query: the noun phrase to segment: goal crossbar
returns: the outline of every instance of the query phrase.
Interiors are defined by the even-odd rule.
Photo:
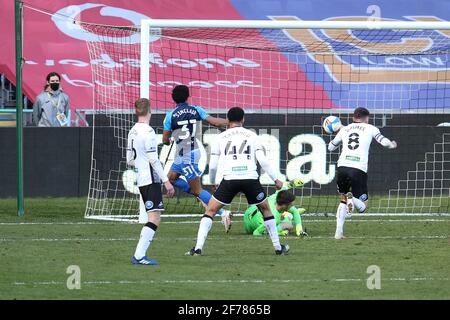
[[[450,21],[397,21],[375,20],[345,21],[330,21],[324,20],[315,21],[299,20],[285,21],[263,20],[201,20],[179,19],[145,19],[140,21],[143,32],[150,27],[155,28],[227,28],[284,29],[389,29],[412,30],[450,30]]]

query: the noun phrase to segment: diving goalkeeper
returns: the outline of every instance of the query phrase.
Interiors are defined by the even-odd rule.
[[[306,210],[302,208],[298,209],[292,204],[295,200],[295,195],[288,190],[297,187],[302,187],[304,183],[299,178],[285,184],[282,189],[279,190],[268,198],[268,202],[272,212],[276,220],[278,234],[285,237],[291,230],[295,230],[295,234],[302,237],[309,236],[303,229],[301,218],[301,216]],[[246,232],[255,236],[259,236],[264,234],[266,230],[262,214],[254,204],[245,210],[244,217],[244,227]]]

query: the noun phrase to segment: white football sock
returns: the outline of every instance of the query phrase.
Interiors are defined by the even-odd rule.
[[[199,249],[202,250],[207,237],[210,230],[212,226],[213,221],[211,217],[202,216],[204,217],[201,219],[197,237],[197,242],[195,248],[195,250]]]
[[[345,220],[345,218],[347,214],[348,208],[346,204],[341,202],[338,207],[337,212],[337,216],[336,214],[337,219],[336,224],[336,228],[335,237],[341,237],[343,234],[343,227]]]
[[[278,233],[275,219],[272,217],[271,219],[267,220],[264,221],[266,228],[274,246],[275,250],[281,250],[281,247]]]
[[[148,249],[152,241],[156,231],[154,230],[146,224],[144,226],[141,231],[140,238],[135,251],[134,257],[138,260],[142,259],[145,256]]]
[[[352,199],[354,207],[355,207],[358,212],[364,212],[366,210],[366,206],[364,202],[357,198],[353,197]]]

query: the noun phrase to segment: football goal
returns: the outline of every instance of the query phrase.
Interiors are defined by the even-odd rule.
[[[246,21],[194,20],[142,20],[140,26],[111,26],[79,22],[91,36],[87,44],[90,56],[94,88],[94,116],[89,120],[92,124],[92,161],[89,190],[85,216],[89,218],[115,220],[136,220],[140,211],[136,172],[125,163],[127,135],[135,121],[134,101],[141,97],[150,98],[152,116],[151,123],[161,139],[164,115],[175,106],[171,98],[171,89],[179,83],[191,87],[190,103],[200,105],[212,115],[224,117],[229,108],[239,106],[246,110],[246,126],[259,134],[270,162],[289,180],[297,178],[304,180],[306,186],[295,190],[298,205],[306,208],[309,214],[334,214],[338,199],[335,183],[336,163],[339,150],[329,154],[327,145],[332,137],[321,129],[322,120],[329,115],[339,116],[344,125],[350,123],[352,111],[357,107],[367,107],[371,113],[370,121],[388,137],[398,141],[399,149],[387,152],[373,142],[369,164],[369,215],[440,215],[450,213],[450,128],[442,124],[450,114],[450,22],[434,21],[420,17],[409,17],[409,21],[382,19],[376,21],[331,19],[324,21],[303,21],[293,16],[271,16],[268,20]],[[178,191],[174,198],[165,200],[166,212],[178,216],[198,215],[204,209],[193,196]],[[209,187],[208,166],[209,148],[219,130],[204,124],[200,143],[202,156],[199,166],[205,172],[201,179],[205,188]],[[160,144],[160,158],[168,171],[174,157],[174,150]],[[242,213],[246,207],[245,197],[238,197],[230,208],[234,213]],[[273,182],[261,171],[261,182],[273,193]]]

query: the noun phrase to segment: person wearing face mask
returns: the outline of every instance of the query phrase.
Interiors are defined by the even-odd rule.
[[[43,127],[60,127],[69,125],[68,115],[69,109],[69,96],[63,92],[60,83],[61,76],[56,72],[52,72],[47,75],[45,89],[37,97],[33,107],[33,122],[36,126]]]

